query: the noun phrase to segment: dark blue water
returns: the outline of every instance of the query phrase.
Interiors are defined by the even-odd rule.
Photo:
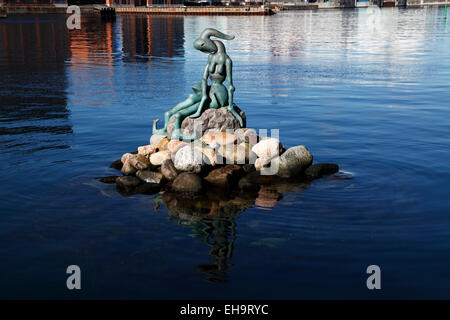
[[[115,23],[102,23],[95,18],[84,17],[81,30],[67,31],[64,16],[13,16],[0,21],[0,298],[450,298],[450,129],[450,26],[444,24],[443,9],[408,9],[387,8],[378,12],[365,9],[282,13],[269,17],[177,17],[119,16]],[[191,85],[200,80],[207,56],[194,50],[191,43],[205,27],[214,27],[237,37],[226,45],[234,62],[235,102],[246,112],[249,128],[280,129],[280,137],[286,146],[307,145],[317,162],[338,162],[343,173],[317,180],[310,184],[283,186],[260,197],[234,215],[218,219],[195,217],[168,209],[159,195],[121,196],[112,185],[103,184],[94,178],[116,173],[108,164],[149,141],[152,120],[189,95]],[[66,290],[66,268],[73,263],[82,269],[82,291]],[[381,267],[382,291],[369,291],[366,286],[366,267],[375,264]]]

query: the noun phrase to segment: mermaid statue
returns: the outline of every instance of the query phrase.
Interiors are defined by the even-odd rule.
[[[165,125],[163,129],[156,129],[159,119],[154,120],[153,125],[153,134],[158,134],[167,135],[167,126],[171,117],[174,116],[174,129],[172,133],[171,139],[186,140],[192,140],[196,138],[196,133],[186,134],[182,134],[180,128],[182,120],[188,116],[195,118],[199,117],[204,109],[209,108],[218,108],[226,106],[228,110],[239,122],[242,128],[243,120],[233,107],[233,97],[235,89],[232,79],[232,61],[226,52],[224,44],[218,40],[210,40],[211,37],[227,40],[232,40],[235,36],[227,35],[213,28],[208,28],[203,31],[201,35],[194,43],[194,48],[208,54],[208,62],[204,71],[202,82],[196,83],[192,88],[194,93],[189,95],[189,97],[164,114]],[[222,84],[226,78],[228,82],[228,89]],[[208,79],[212,81],[208,85]]]

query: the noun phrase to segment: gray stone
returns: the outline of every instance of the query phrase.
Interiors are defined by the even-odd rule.
[[[161,173],[148,170],[139,170],[138,172],[137,170],[136,177],[147,183],[159,184],[162,182],[163,178],[163,174]]]
[[[129,160],[128,160],[126,161],[125,161],[121,169],[121,172],[125,175],[133,175],[135,174],[137,170],[136,168],[132,166]]]
[[[238,120],[228,111],[227,107],[220,107],[222,108],[215,109],[209,108],[203,111],[199,118],[193,119],[189,117],[184,118],[181,124],[181,132],[184,134],[192,134],[194,127],[194,123],[202,123],[201,127],[201,132],[197,132],[197,138],[203,136],[206,131],[209,130],[215,129],[219,131],[226,131],[226,129],[230,129],[234,130],[241,127]],[[174,116],[172,116],[169,121],[167,128],[168,137],[171,137],[174,127]],[[244,112],[234,105],[236,112],[242,117],[243,121],[244,127],[246,126],[246,117]]]
[[[116,179],[116,182],[117,186],[126,190],[130,190],[135,188],[136,187],[140,184],[141,184],[141,180],[133,176],[121,176]]]
[[[250,173],[255,171],[256,169],[254,164],[244,164],[242,167],[243,171],[247,173]]]
[[[238,183],[238,187],[241,192],[257,192],[260,190],[261,186],[257,183],[256,183],[251,179],[248,177],[246,176],[241,179],[240,179]]]
[[[174,163],[175,168],[180,171],[189,172],[200,173],[210,160],[198,149],[192,144],[189,145],[182,148],[176,153]]]
[[[337,164],[325,163],[318,163],[320,164],[315,164],[308,167],[305,171],[305,175],[310,179],[316,179],[321,177],[325,175],[329,175],[335,173],[339,171],[339,167]]]
[[[105,177],[99,178],[99,182],[100,181],[107,184],[112,184],[116,183],[116,178],[117,180],[118,176],[109,176]]]
[[[178,175],[175,179],[172,184],[172,188],[175,192],[186,195],[191,194],[197,194],[201,192],[203,187],[203,183],[201,178],[197,175],[193,173],[187,172],[183,172]]]
[[[242,176],[243,172],[242,168],[238,165],[234,164],[230,164],[223,167],[212,170],[204,179],[212,185],[216,187],[227,189],[231,188],[239,179]]]
[[[272,159],[270,168],[279,168],[274,174],[276,174],[280,177],[286,178],[290,178],[295,176],[299,174],[304,170],[311,165],[313,160],[313,156],[305,146],[296,146],[290,148],[284,152],[281,156]]]
[[[242,191],[251,191],[249,186],[254,185],[270,185],[278,182],[280,179],[278,176],[274,175],[263,175],[258,171],[254,171],[241,178],[238,184],[239,189]],[[246,186],[248,190],[245,190],[245,186]],[[256,189],[257,188],[253,186],[250,188],[255,188]]]
[[[235,130],[234,134],[237,136],[237,142],[238,144],[245,143],[249,143],[251,147],[252,147],[258,143],[259,137],[255,130],[248,128],[242,128]]]
[[[171,159],[168,159],[164,161],[161,166],[161,172],[165,178],[169,181],[172,181],[177,177],[178,173]]]
[[[111,163],[110,168],[112,168],[117,170],[121,170],[123,165],[122,161],[120,160],[122,159],[119,159]]]

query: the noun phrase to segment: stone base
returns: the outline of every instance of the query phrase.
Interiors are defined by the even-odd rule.
[[[228,129],[233,130],[241,128],[238,120],[228,111],[227,107],[220,107],[222,108],[214,109],[210,108],[203,111],[199,118],[193,119],[188,116],[182,120],[181,127],[181,133],[188,135],[192,134],[194,130],[194,126],[197,126],[199,131],[197,133],[196,139],[200,138],[208,130],[226,131]],[[171,137],[174,129],[174,116],[172,116],[169,121],[167,128],[168,137]],[[246,126],[246,117],[244,112],[235,105],[234,106],[235,110],[242,117],[244,129]]]

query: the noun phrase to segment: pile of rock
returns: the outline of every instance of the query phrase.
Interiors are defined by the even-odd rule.
[[[169,191],[182,197],[194,197],[201,194],[207,190],[215,189],[242,192],[258,192],[262,185],[292,179],[312,180],[327,174],[331,174],[340,170],[336,164],[313,164],[313,156],[305,146],[300,145],[286,149],[278,139],[271,137],[260,137],[254,130],[246,128],[240,128],[231,132],[215,131],[208,131],[199,139],[190,142],[175,140],[171,140],[165,136],[153,135],[150,140],[150,144],[138,147],[137,152],[125,153],[120,160],[116,161],[110,166],[122,171],[123,176],[113,176],[100,179],[104,182],[117,184],[117,189],[123,193],[128,194],[140,193],[151,194],[164,190]]]

